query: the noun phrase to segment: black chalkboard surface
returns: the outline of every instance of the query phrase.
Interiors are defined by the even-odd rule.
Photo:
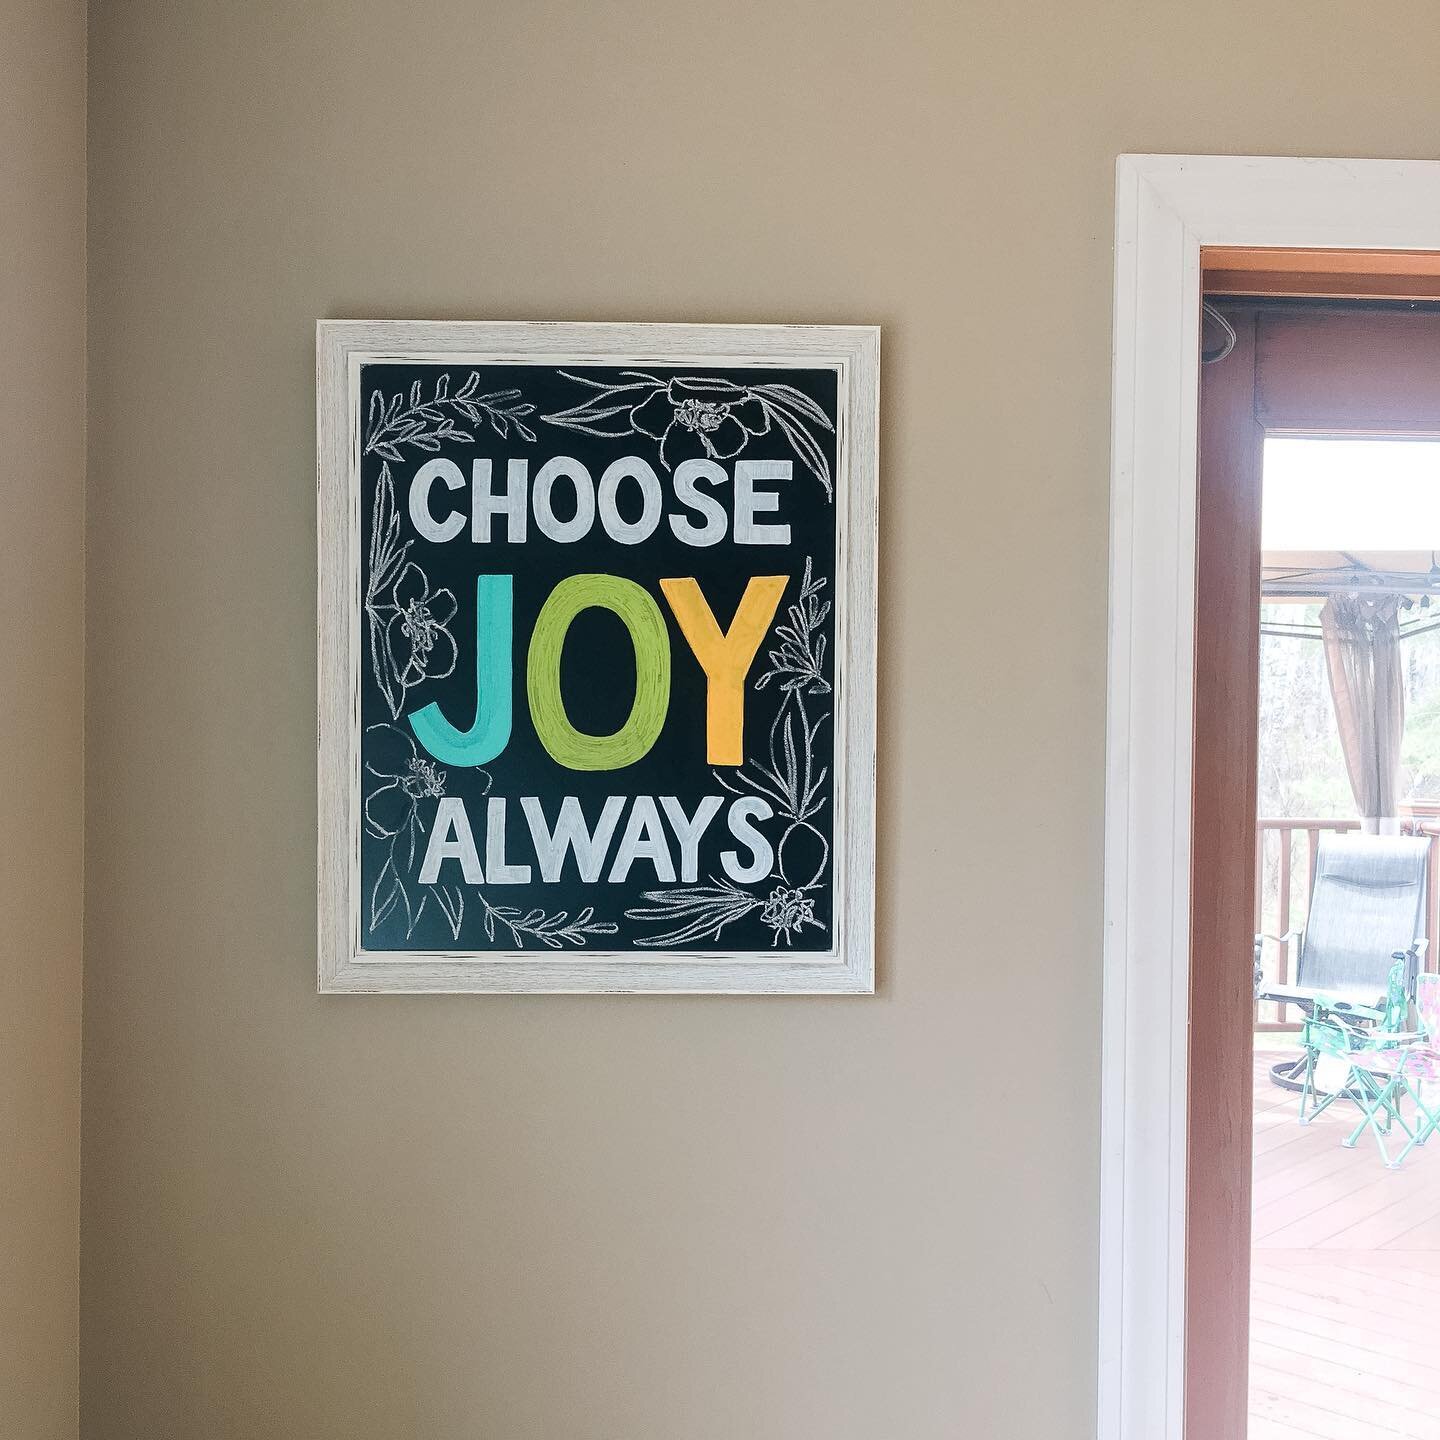
[[[364,952],[592,954],[811,954],[835,949],[836,705],[846,677],[837,674],[837,482],[841,404],[835,367],[495,364],[409,359],[362,364],[353,445],[359,476],[359,943]]]

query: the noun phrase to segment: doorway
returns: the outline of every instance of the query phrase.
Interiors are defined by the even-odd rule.
[[[1250,1056],[1253,983],[1236,972],[1215,1004],[1191,1016],[1192,917],[1205,909],[1192,901],[1193,800],[1202,792],[1194,700],[1204,660],[1195,625],[1202,521],[1196,505],[1202,246],[1250,247],[1257,252],[1295,246],[1393,256],[1440,250],[1440,163],[1137,155],[1117,162],[1115,322],[1106,804],[1098,1433],[1102,1440],[1228,1439],[1245,1433],[1248,1396],[1244,1344],[1217,1343],[1206,1366],[1204,1336],[1191,1324],[1201,1289],[1238,1298],[1234,1308],[1212,1311],[1212,1338],[1244,1322],[1248,1292],[1250,1117],[1231,1090],[1191,1096],[1192,1019]],[[1231,1171],[1191,1164],[1209,1134],[1220,1157],[1242,1158]],[[1217,1240],[1212,1271],[1197,1272],[1191,1250],[1203,1230]],[[1253,870],[1234,909],[1242,931],[1252,927]],[[1191,1180],[1210,1181],[1212,1209],[1192,1203]],[[1253,839],[1254,812],[1236,808],[1242,839]],[[1226,1189],[1225,1173],[1245,1177]]]
[[[1378,1078],[1403,1047],[1375,1036],[1415,1032],[1418,975],[1434,969],[1436,829],[1425,716],[1440,702],[1440,673],[1433,665],[1440,529],[1440,308],[1427,298],[1386,301],[1312,296],[1301,257],[1244,272],[1224,253],[1204,256],[1211,295],[1201,385],[1196,574],[1195,724],[1190,1003],[1186,1434],[1274,1440],[1431,1436],[1440,1399],[1440,1372],[1411,1338],[1440,1324],[1440,1272],[1429,1271],[1440,1235],[1440,1150],[1425,1152],[1425,1086]],[[1387,1017],[1387,973],[1400,950],[1409,952]],[[1397,1062],[1415,1073],[1428,1062],[1420,1052]],[[1353,276],[1351,290],[1379,287],[1374,275]]]

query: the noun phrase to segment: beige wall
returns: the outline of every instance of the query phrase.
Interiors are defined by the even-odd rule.
[[[5,842],[0,857],[0,1351],[0,1435],[26,1440],[74,1440],[77,1423],[81,998],[83,581],[85,437],[85,45],[83,4],[62,0],[0,0],[0,438],[0,740]]]
[[[109,0],[92,11],[89,876],[84,1224],[84,1432],[90,1437],[489,1440],[1080,1440],[1091,1432],[1095,1342],[1098,1033],[1112,172],[1116,152],[1137,149],[1416,156],[1440,154],[1440,41],[1431,4],[1114,1],[1042,5],[717,0],[712,5],[450,0]],[[880,908],[882,993],[875,999],[318,999],[314,992],[312,320],[357,315],[881,322],[885,327]],[[1002,1082],[986,1049],[991,1024],[1024,1037],[1033,1057]]]

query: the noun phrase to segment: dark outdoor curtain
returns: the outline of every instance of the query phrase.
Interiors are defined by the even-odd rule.
[[[1364,828],[1373,833],[1394,832],[1398,810],[1398,782],[1404,723],[1404,679],[1399,646],[1399,598],[1393,595],[1335,594],[1326,601],[1320,617],[1331,694],[1350,783]]]

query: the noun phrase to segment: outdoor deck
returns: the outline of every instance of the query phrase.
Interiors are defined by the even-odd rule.
[[[1277,1046],[1255,1054],[1250,1440],[1440,1440],[1440,1138],[1411,1154],[1397,1171],[1385,1168],[1370,1135],[1349,1151],[1339,1144],[1357,1121],[1354,1105],[1337,1105],[1307,1128],[1296,1123],[1298,1097],[1271,1084],[1268,1068],[1286,1051]]]

